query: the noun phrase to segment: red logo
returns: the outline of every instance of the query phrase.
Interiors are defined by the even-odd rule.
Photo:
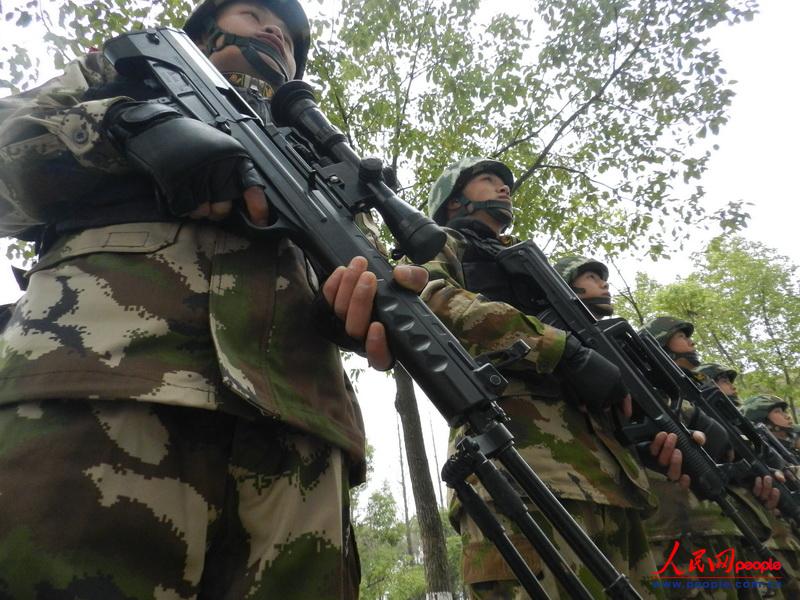
[[[767,573],[781,570],[781,563],[771,558],[765,561],[736,561],[734,548],[728,548],[714,555],[708,554],[706,549],[700,549],[693,551],[687,565],[678,565],[674,560],[680,546],[680,542],[676,540],[669,556],[662,567],[651,574],[664,578],[729,578],[733,579],[745,577],[739,573],[745,572],[762,577]]]

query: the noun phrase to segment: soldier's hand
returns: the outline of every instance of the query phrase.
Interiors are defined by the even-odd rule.
[[[619,368],[596,351],[582,345],[578,339],[568,334],[566,338],[563,355],[556,367],[555,372],[573,392],[579,404],[587,406],[590,411],[602,411],[614,407],[620,407],[625,412],[625,402],[629,395],[624,385]]]
[[[769,475],[762,477],[756,477],[752,492],[765,508],[772,511],[776,510],[780,499],[780,490],[773,487],[773,478]],[[776,471],[775,477],[783,482],[783,475]]]
[[[263,226],[268,224],[269,212],[269,208],[267,200],[262,187],[256,186],[251,186],[244,190],[243,197],[248,216],[254,225]],[[233,201],[225,201],[221,202],[206,202],[201,204],[187,216],[194,219],[208,218],[210,220],[216,221],[225,219],[230,213],[233,207]]]
[[[659,432],[654,438],[650,446],[651,455],[656,459],[659,465],[667,468],[667,476],[670,481],[677,481],[682,489],[688,489],[691,484],[691,479],[689,475],[682,472],[682,452],[676,448],[677,440],[677,435],[673,433]],[[705,435],[699,431],[692,431],[692,439],[699,445],[704,445],[706,441]]]
[[[372,321],[373,304],[377,288],[377,280],[373,272],[367,271],[367,260],[362,257],[355,257],[347,267],[338,267],[323,284],[322,293],[338,318],[344,322],[346,334],[358,340],[364,340],[367,357],[371,366],[379,370],[390,369],[395,361],[389,348],[384,327],[381,323]],[[395,281],[402,286],[417,293],[423,289],[428,279],[428,272],[423,267],[400,265],[394,268],[393,276]]]
[[[185,117],[173,107],[159,103],[141,102],[121,102],[111,107],[105,116],[104,126],[111,140],[127,159],[131,166],[153,178],[166,201],[169,210],[173,215],[222,220],[230,214],[235,200],[244,199],[249,218],[255,225],[267,225],[268,207],[264,191],[265,185],[244,147],[233,137],[211,126],[194,119]]]

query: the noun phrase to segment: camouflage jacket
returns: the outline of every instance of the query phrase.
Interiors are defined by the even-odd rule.
[[[469,241],[461,233],[448,228],[448,241],[442,252],[425,266],[432,279],[422,293],[423,299],[473,356],[507,348],[520,338],[533,349],[526,357],[504,372],[510,381],[501,404],[511,418],[510,428],[515,437],[518,450],[558,497],[616,506],[644,508],[652,503],[643,471],[636,459],[615,440],[605,415],[590,415],[570,402],[565,401],[558,381],[551,375],[563,352],[565,333],[549,326],[505,303],[492,301],[482,295],[464,289],[464,277],[461,265]],[[504,246],[518,242],[512,236],[501,236]]]
[[[321,337],[310,317],[317,283],[301,249],[288,240],[249,240],[208,222],[167,219],[161,222],[130,222],[90,228],[60,236],[29,273],[29,285],[0,338],[0,403],[56,398],[133,399],[251,415],[263,414],[328,441],[360,460],[364,451],[363,422],[336,346]],[[114,74],[97,53],[69,65],[63,76],[24,94],[0,100],[0,232],[12,236],[40,223],[52,224],[68,202],[79,203],[84,186],[97,187],[97,180],[128,172],[124,160],[98,131],[106,110],[120,97],[82,102],[88,89],[107,83]]]

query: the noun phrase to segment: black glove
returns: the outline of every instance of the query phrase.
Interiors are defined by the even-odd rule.
[[[718,462],[727,462],[729,453],[732,448],[727,430],[717,421],[695,406],[688,405],[681,416],[689,429],[701,431],[705,434],[706,442],[703,447],[709,455]]]
[[[165,104],[145,102],[124,102],[112,106],[105,117],[104,125],[111,139],[136,169],[153,177],[166,200],[171,213],[177,216],[187,215],[203,203],[232,201],[241,198],[244,190],[254,186],[266,187],[243,146],[234,138],[213,127],[194,119],[184,117],[178,110]]]
[[[565,345],[564,354],[556,367],[555,372],[575,394],[580,403],[595,411],[604,410],[621,402],[628,394],[621,377],[618,367],[592,349],[585,347],[575,338],[568,334]]]

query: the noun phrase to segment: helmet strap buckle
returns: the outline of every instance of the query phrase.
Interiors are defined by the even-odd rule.
[[[210,32],[206,47],[209,55],[219,51],[229,46],[237,46],[245,59],[255,71],[276,89],[281,85],[289,80],[285,62],[279,51],[270,45],[255,39],[227,32],[216,26]],[[264,61],[260,54],[264,54],[270,57],[279,70]],[[221,38],[222,44],[217,46]]]

